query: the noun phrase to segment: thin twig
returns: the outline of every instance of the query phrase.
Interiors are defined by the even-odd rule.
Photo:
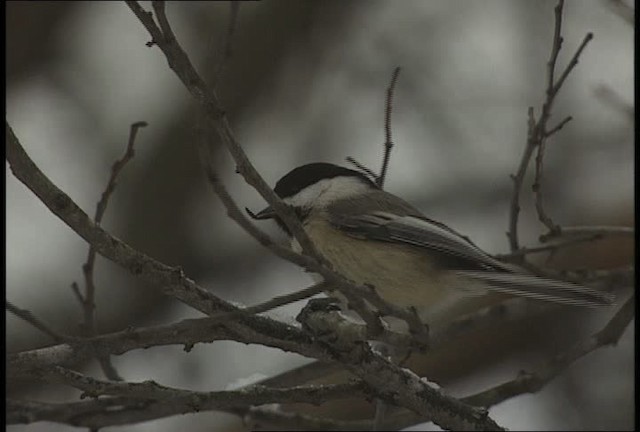
[[[576,244],[594,241],[601,239],[604,236],[600,234],[592,234],[581,237],[572,238],[557,242],[548,245],[535,247],[523,247],[511,253],[494,255],[495,258],[499,260],[509,260],[516,257],[544,252],[553,252]]]
[[[547,228],[549,233],[555,233],[559,232],[560,228],[557,224],[555,224],[545,210],[543,204],[543,188],[542,190],[543,172],[544,156],[546,148],[546,139],[541,139],[537,145],[537,151],[535,159],[535,177],[534,182],[531,187],[535,197],[535,206],[539,219]]]
[[[593,33],[590,32],[586,34],[577,50],[571,59],[569,63],[558,80],[553,87],[553,95],[555,96],[558,92],[564,83],[568,76],[578,63],[579,58],[586,46],[593,38]]]
[[[210,317],[206,319],[209,323],[219,322],[227,320],[232,320],[240,316],[248,314],[252,315],[266,312],[270,310],[308,298],[323,292],[329,287],[324,281],[311,286],[293,293],[274,297],[274,298],[267,301],[232,312],[224,312]]]
[[[34,327],[47,335],[52,338],[55,342],[60,343],[69,340],[69,338],[59,333],[53,329],[41,320],[36,317],[31,311],[24,309],[19,308],[14,305],[8,301],[6,301],[6,310],[30,324]]]
[[[111,169],[111,173],[106,187],[97,204],[94,218],[94,222],[99,225],[101,223],[105,213],[111,196],[115,189],[117,182],[117,178],[126,164],[133,158],[135,153],[134,148],[135,140],[138,130],[142,127],[148,126],[146,122],[136,122],[131,125],[129,137],[125,152],[121,159],[115,161]],[[84,311],[84,319],[85,333],[90,336],[94,335],[96,331],[94,319],[95,307],[95,287],[93,273],[96,255],[96,249],[90,244],[86,263],[82,266],[85,279],[85,295],[80,297],[83,299],[82,304]]]
[[[635,233],[635,229],[631,227],[617,226],[569,226],[565,227],[561,227],[559,231],[542,235],[538,238],[541,242],[545,242],[560,236],[572,236],[587,235],[607,237],[613,236],[634,237]]]
[[[543,161],[546,139],[560,130],[570,121],[571,117],[564,118],[556,127],[548,129],[547,124],[551,116],[551,112],[556,96],[567,78],[578,62],[579,57],[588,43],[593,37],[592,33],[587,34],[557,81],[554,79],[557,60],[563,43],[562,30],[562,17],[564,4],[564,0],[559,0],[557,5],[554,9],[554,32],[551,51],[547,66],[545,98],[539,119],[535,120],[533,108],[529,106],[528,115],[527,142],[516,174],[511,176],[514,186],[510,207],[509,228],[507,234],[509,240],[511,253],[515,253],[519,248],[517,228],[520,209],[520,193],[526,172],[534,151],[537,147],[535,176],[533,187],[535,198],[535,205],[539,220],[547,227],[550,233],[555,235],[560,229],[547,214],[543,206],[542,191]],[[524,255],[519,255],[520,263],[524,262]]]
[[[558,132],[569,122],[574,118],[572,116],[568,116],[562,120],[558,125],[549,130],[549,131],[545,132],[545,138],[548,138],[554,134]]]
[[[253,306],[248,307],[243,310],[245,313],[254,314],[264,313],[265,312],[289,304],[314,296],[325,291],[328,285],[324,282],[320,282],[311,286],[293,293],[274,297],[273,299],[264,302]]]
[[[401,68],[397,67],[393,70],[391,81],[386,93],[385,116],[385,136],[383,160],[381,170],[376,183],[382,189],[385,181],[389,163],[391,151],[393,147],[391,124],[391,117],[393,106],[393,100],[395,87]]]
[[[187,55],[174,37],[165,37],[165,34],[173,34],[170,28],[162,30],[157,26],[152,16],[141,7],[136,1],[126,0],[126,3],[151,35],[155,43],[164,54],[171,68],[200,105],[220,139],[221,143],[225,146],[235,161],[237,170],[243,177],[271,206],[299,243],[304,253],[316,259],[320,257],[314,245],[308,237],[294,211],[282,202],[250,162],[246,154],[238,142],[227,120],[216,93],[206,85],[195,69]],[[167,21],[161,2],[154,2],[157,14],[160,13],[163,20]],[[164,26],[170,25],[165,21]]]
[[[519,251],[518,228],[518,221],[520,210],[520,195],[525,175],[532,155],[535,147],[533,135],[535,126],[535,120],[533,107],[529,107],[528,112],[527,124],[528,124],[527,142],[517,170],[516,174],[511,176],[513,183],[513,191],[510,204],[509,228],[507,232],[511,252]]]
[[[241,2],[237,1],[229,1],[230,10],[230,14],[224,43],[221,50],[222,54],[218,56],[219,58],[217,66],[215,69],[211,83],[211,87],[214,89],[216,88],[229,60],[233,56],[232,43],[234,34],[236,30]]]
[[[356,167],[359,170],[370,178],[374,183],[378,181],[378,176],[369,168],[365,166],[358,161],[354,158],[350,156],[346,157],[346,161],[350,163]]]
[[[560,374],[565,369],[577,360],[601,347],[616,344],[635,315],[635,295],[632,295],[602,329],[586,340],[580,342],[553,357],[546,365],[534,372],[523,372],[515,379],[469,397],[463,398],[464,401],[473,405],[488,407],[523,393],[534,393],[542,389],[544,385]]]
[[[84,313],[84,320],[83,324],[85,336],[90,337],[95,335],[97,331],[95,320],[95,295],[96,289],[94,279],[94,269],[96,254],[96,250],[94,246],[90,244],[86,263],[82,266],[85,282],[85,292],[84,296],[77,291],[76,296],[81,302]],[[135,153],[134,149],[135,139],[140,128],[148,125],[143,121],[133,123],[130,127],[130,133],[124,155],[112,165],[111,172],[107,185],[97,204],[94,219],[95,224],[100,225],[109,203],[109,200],[115,189],[118,177],[127,163],[133,158]],[[121,378],[112,364],[108,356],[99,356],[98,359],[103,371],[108,378],[114,380],[121,380]],[[78,285],[74,283],[76,291]]]
[[[535,168],[535,179],[532,187],[535,197],[535,205],[539,220],[547,227],[548,233],[553,235],[560,231],[560,226],[555,224],[544,208],[543,201],[543,191],[542,186],[544,153],[546,146],[546,138],[561,129],[572,117],[567,117],[557,126],[548,131],[547,124],[551,116],[551,110],[557,94],[570,73],[577,64],[580,55],[588,43],[593,37],[592,32],[586,35],[578,49],[556,83],[553,79],[555,66],[562,42],[561,30],[563,1],[560,0],[555,10],[556,14],[556,23],[554,35],[554,40],[551,57],[548,68],[549,68],[546,94],[546,99],[543,105],[541,117],[536,125],[533,135],[537,149]]]
[[[49,180],[28,156],[9,124],[5,122],[6,159],[14,176],[24,184],[58,217],[81,237],[94,246],[98,253],[122,267],[166,295],[170,296],[205,314],[210,315],[238,310],[238,308],[214,295],[185,276],[182,270],[162,263],[136,250],[121,240],[111,235],[92,221],[72,199]],[[327,358],[325,354],[311,343],[308,336],[295,327],[278,321],[255,315],[244,316],[232,322],[225,322],[223,326],[233,332],[237,338],[245,338],[244,342],[257,343],[315,358]],[[313,261],[301,255],[302,261],[306,260]]]
[[[564,40],[561,34],[562,28],[562,17],[564,4],[564,0],[559,0],[558,3],[554,9],[554,33],[552,43],[552,48],[549,61],[547,63],[547,86],[546,93],[548,99],[553,97],[555,66]]]
[[[394,145],[392,139],[391,120],[391,116],[393,108],[393,100],[395,87],[401,68],[397,66],[393,71],[390,83],[386,91],[384,123],[384,132],[385,136],[382,165],[379,176],[372,170],[361,163],[351,156],[347,157],[346,160],[371,179],[378,187],[383,188],[390,160],[391,151]]]

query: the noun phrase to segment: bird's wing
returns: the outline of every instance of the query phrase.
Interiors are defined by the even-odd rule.
[[[469,240],[442,224],[426,218],[408,215],[400,216],[384,211],[374,211],[365,214],[334,217],[330,220],[337,228],[354,236],[381,241],[407,244],[423,248],[441,255],[443,266],[448,267],[469,270],[477,270],[510,271],[509,267],[489,255],[476,246]]]
[[[442,224],[421,216],[393,214],[382,210],[376,210],[368,213],[356,215],[344,215],[331,218],[331,222],[339,229],[356,237],[387,242],[400,243],[422,248],[431,252],[432,258],[437,260],[439,264],[465,279],[475,282],[482,282],[481,285],[492,291],[570,305],[587,306],[610,305],[613,301],[613,296],[581,285],[544,278],[528,274],[518,267],[502,263],[480,249],[469,240]],[[474,288],[478,283],[470,283],[469,294],[473,293]]]

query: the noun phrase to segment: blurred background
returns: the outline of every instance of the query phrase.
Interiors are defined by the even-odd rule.
[[[497,0],[406,0],[402,2],[376,1],[269,1],[241,3],[230,57],[216,86],[236,135],[259,172],[272,184],[293,167],[318,160],[341,164],[348,155],[378,171],[382,155],[385,91],[395,66],[403,67],[396,89],[393,114],[393,149],[386,188],[413,203],[427,215],[450,225],[491,253],[508,252],[507,227],[511,182],[526,141],[527,106],[541,107],[553,30],[553,1]],[[102,225],[113,234],[160,261],[181,266],[189,277],[223,298],[249,305],[308,286],[311,279],[297,268],[270,255],[228,219],[201,172],[194,143],[195,105],[158,49],[144,46],[151,38],[123,2],[7,2],[7,120],[29,154],[49,178],[91,215],[107,181],[112,162],[124,152],[131,123],[144,119],[150,125],[139,132],[134,160],[124,169]],[[560,225],[633,225],[633,117],[633,13],[627,1],[566,1],[563,32],[564,42],[557,66],[562,70],[588,31],[595,35],[558,97],[551,126],[570,114],[575,119],[549,141],[546,158],[545,203],[551,217]],[[83,313],[70,288],[71,282],[83,283],[82,268],[89,246],[57,218],[13,177],[6,165],[7,299],[65,332],[77,334]],[[632,430],[634,419],[634,333],[631,325],[616,348],[605,348],[585,357],[537,394],[516,397],[491,409],[492,418],[512,430]],[[161,384],[199,390],[225,389],[244,377],[268,377],[309,361],[265,347],[219,342],[197,346],[188,354],[178,346],[136,351],[112,359],[122,376],[129,381],[155,380]],[[458,391],[476,391],[509,379],[601,326],[613,311],[573,313],[524,328],[488,359],[478,352],[478,368],[458,374],[450,386]],[[171,322],[202,315],[140,284],[120,268],[98,256],[96,264],[97,314],[99,332]],[[211,79],[218,67],[231,9],[227,2],[168,2],[167,13],[177,37],[203,76]],[[613,268],[633,262],[633,240],[617,238],[573,248],[558,254],[550,264],[562,268]],[[234,416],[210,412],[159,420],[126,427],[130,431],[208,430],[240,424]],[[237,174],[228,153],[217,154],[218,168],[238,204],[258,211],[265,203]],[[50,341],[31,326],[7,314],[7,347],[10,352],[48,345]],[[14,382],[8,386],[9,396],[56,402],[77,399],[79,391]],[[520,231],[523,245],[534,246],[544,230],[534,214],[529,175],[523,191]],[[76,429],[52,423],[9,427],[11,431],[68,431]],[[291,322],[301,305],[293,304],[270,314]],[[81,371],[102,377],[96,364],[85,364]],[[263,227],[282,239],[274,226]]]

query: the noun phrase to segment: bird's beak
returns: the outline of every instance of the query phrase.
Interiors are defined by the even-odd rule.
[[[245,208],[246,211],[252,219],[257,220],[261,220],[272,219],[276,217],[276,213],[271,207],[270,205],[262,210],[255,214],[250,210],[247,208]]]

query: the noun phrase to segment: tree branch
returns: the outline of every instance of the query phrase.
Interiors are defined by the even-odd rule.
[[[60,343],[69,340],[69,338],[59,333],[53,329],[45,323],[36,317],[31,311],[24,309],[18,308],[8,301],[6,301],[6,310],[23,320],[53,339],[54,341]]]
[[[386,93],[385,116],[385,134],[384,151],[382,164],[380,174],[377,179],[376,183],[381,189],[383,188],[390,159],[390,154],[393,147],[391,124],[391,117],[393,106],[393,100],[396,83],[401,69],[400,67],[396,67],[393,71],[391,81]]]
[[[606,236],[616,236],[632,238],[635,234],[635,229],[631,227],[617,226],[569,226],[565,227],[559,227],[558,232],[551,232],[540,236],[539,241],[545,242],[557,237],[564,236],[596,236],[599,238]]]
[[[588,43],[593,37],[593,33],[588,33],[564,70],[556,82],[554,78],[557,60],[563,43],[562,30],[562,16],[564,4],[564,0],[559,0],[554,10],[555,19],[554,32],[550,57],[547,63],[547,80],[545,93],[546,97],[541,110],[540,117],[536,123],[532,106],[528,111],[528,124],[527,143],[516,174],[511,176],[514,186],[510,207],[509,228],[507,233],[512,254],[519,250],[517,227],[520,208],[519,200],[521,187],[531,158],[535,149],[537,150],[535,169],[535,177],[532,189],[535,195],[535,205],[539,220],[549,229],[549,234],[556,235],[561,227],[553,223],[552,219],[547,215],[542,202],[542,182],[543,162],[546,139],[560,130],[572,117],[567,117],[556,126],[549,130],[547,126],[555,99],[565,81],[578,62],[579,57]],[[524,262],[524,255],[516,255],[517,261]]]
[[[326,344],[326,349],[331,357],[342,364],[353,373],[375,389],[375,396],[391,404],[403,406],[425,417],[429,417],[433,422],[444,429],[463,430],[505,430],[488,416],[488,411],[475,409],[447,395],[410,371],[399,366],[372,351],[368,343],[359,341],[350,334],[344,332],[340,333],[316,326],[314,305],[306,305],[296,319],[302,323],[303,327],[314,333],[317,340]]]
[[[6,122],[6,156],[13,174],[23,183],[57,216],[81,237],[94,246],[97,252],[128,270],[131,274],[144,280],[152,286],[159,287],[165,295],[171,296],[201,312],[211,315],[221,312],[234,312],[240,309],[215,296],[186,277],[180,268],[172,268],[149,257],[109,234],[96,224],[62,191],[55,186],[39,169],[28,156],[20,144],[9,124]],[[237,337],[247,342],[262,344],[316,358],[324,358],[323,353],[314,346],[307,336],[294,327],[264,317],[252,315],[242,315],[237,321],[223,323],[229,330],[237,333]]]
[[[94,246],[90,244],[86,263],[82,267],[85,280],[85,295],[82,296],[76,286],[75,293],[80,302],[84,312],[84,334],[89,337],[93,336],[97,333],[95,319],[95,291],[96,291],[93,274],[96,255],[96,250]],[[97,203],[94,221],[97,225],[101,224],[111,196],[115,189],[117,178],[126,164],[134,157],[134,146],[137,133],[140,128],[147,126],[147,123],[142,121],[131,124],[128,142],[123,156],[113,164],[109,180],[100,200]],[[111,362],[109,356],[98,356],[97,358],[106,377],[112,380],[122,380],[117,371]]]
[[[581,341],[568,349],[556,355],[541,368],[534,372],[523,372],[515,379],[472,396],[462,399],[473,405],[478,405],[488,407],[524,393],[534,393],[542,389],[545,385],[573,363],[582,357],[601,347],[616,344],[635,315],[635,295],[632,295],[603,328],[585,341]]]
[[[370,366],[361,370],[353,358],[334,349],[325,344],[319,344],[304,333],[294,327],[266,318],[254,315],[246,316],[242,315],[238,320],[221,324],[230,332],[235,333],[233,339],[275,347],[319,359],[339,361],[370,385],[373,393],[384,399],[395,400],[402,405],[426,414],[431,411],[429,407],[447,407],[434,412],[433,419],[437,424],[479,428],[485,428],[494,423],[485,415],[460,405],[455,399],[447,397],[429,387],[413,374],[390,363],[385,359],[369,351],[363,352]],[[82,237],[96,247],[98,252],[129,270],[135,275],[153,284],[161,287],[164,293],[172,296],[197,309],[209,314],[221,311],[231,312],[239,309],[213,295],[185,277],[181,270],[173,269],[146,256],[111,236],[94,223],[69,197],[51,183],[29,158],[7,123],[6,128],[7,159],[15,176],[26,185],[58,216]],[[388,380],[393,378],[396,388],[403,382],[411,382],[410,391],[392,397],[387,392]]]

